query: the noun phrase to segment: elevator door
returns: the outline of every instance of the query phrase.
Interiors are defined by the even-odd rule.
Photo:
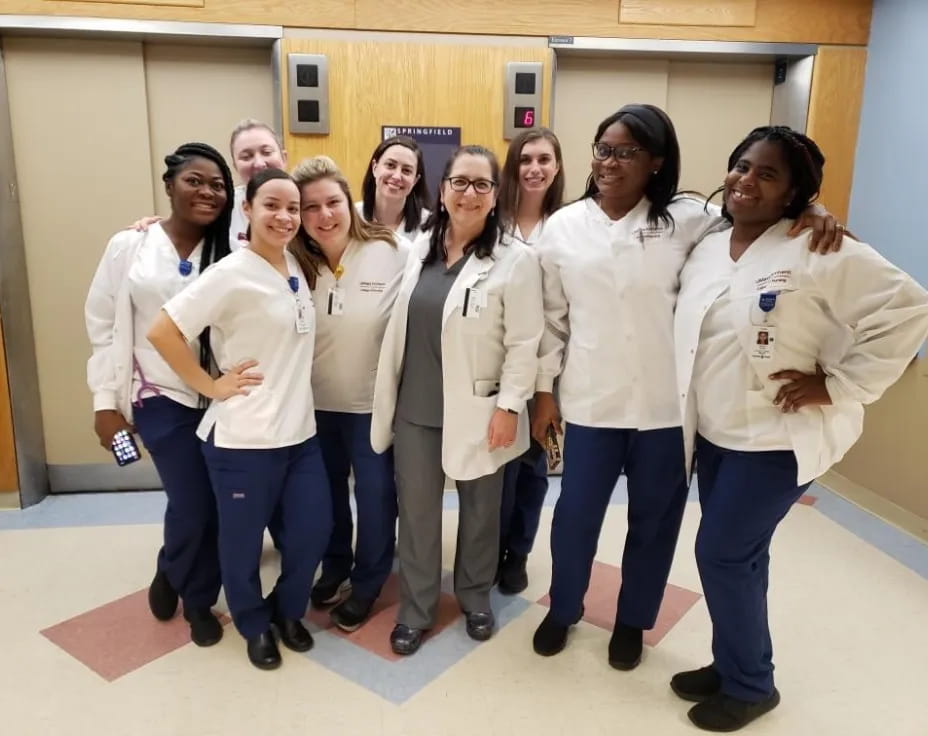
[[[709,193],[721,184],[731,150],[753,127],[769,124],[773,89],[773,62],[705,62],[635,59],[616,56],[590,56],[560,55],[557,60],[553,126],[562,143],[567,181],[567,198],[575,198],[581,194],[590,171],[590,148],[599,122],[627,103],[653,103],[668,112],[674,124],[680,144],[682,165],[680,188]]]
[[[90,350],[83,323],[83,306],[90,281],[110,236],[145,214],[168,214],[163,182],[164,156],[185,141],[203,141],[216,147],[228,158],[229,132],[241,118],[250,117],[272,122],[274,93],[270,48],[144,44],[139,42],[16,37],[4,39],[14,151],[16,157],[49,478],[52,491],[89,490],[158,486],[150,465],[139,463],[119,469],[94,436],[92,401],[84,378]]]

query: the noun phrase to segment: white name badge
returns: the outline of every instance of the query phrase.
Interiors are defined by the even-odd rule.
[[[464,289],[462,308],[462,314],[465,318],[472,319],[479,319],[482,312],[486,307],[487,303],[487,296],[485,291],[481,289],[472,287]]]
[[[327,297],[326,314],[334,316],[339,316],[343,315],[345,306],[344,293],[341,289],[329,287]]]
[[[299,334],[305,334],[311,331],[310,323],[307,314],[306,309],[301,299],[297,295],[296,300],[296,329]]]
[[[766,362],[772,360],[775,348],[776,340],[776,328],[768,325],[754,326],[751,331],[751,348],[750,357],[752,361],[759,362]]]

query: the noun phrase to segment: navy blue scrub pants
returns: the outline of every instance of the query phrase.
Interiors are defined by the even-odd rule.
[[[157,568],[166,575],[168,580],[181,599],[187,611],[210,608],[216,603],[221,585],[217,536],[218,520],[215,500],[196,430],[204,411],[187,407],[163,396],[144,399],[142,407],[134,407],[134,423],[142,440],[156,467],[167,497],[167,503],[164,520],[164,543],[158,555]]]
[[[318,436],[331,488],[334,525],[330,541],[322,561],[323,577],[330,579],[351,579],[353,595],[368,601],[376,599],[392,568],[396,536],[397,502],[392,448],[382,454],[374,453],[370,443],[371,414],[362,414],[316,411]],[[357,511],[357,541],[352,549],[353,523],[349,497],[349,474],[354,470],[354,492]]]
[[[276,539],[280,549],[281,571],[273,592],[277,607],[276,614],[285,619],[301,619],[305,613],[315,572],[329,539],[332,526],[331,496],[317,438],[313,437],[297,445],[271,449],[229,449],[216,447],[212,433],[203,448],[218,507],[219,519],[219,553],[222,570],[222,580],[233,621],[244,638],[251,639],[267,631],[274,611],[263,597],[259,573],[264,531],[273,517],[277,520]]]
[[[793,451],[742,452],[721,448],[697,436],[696,451],[697,474],[702,515],[696,541],[696,560],[713,627],[712,649],[715,667],[721,676],[723,693],[743,701],[758,702],[770,697],[774,688],[771,638],[768,625],[767,600],[770,543],[776,527],[810,484],[797,485],[797,464]]]
[[[547,461],[545,453],[533,447],[534,452],[529,452],[507,464],[504,473],[504,480],[501,510],[501,554],[509,552],[522,557],[527,557],[532,548],[538,529],[541,512],[548,488]]]
[[[587,427],[568,423],[566,427],[564,464],[561,493],[555,507],[551,533],[552,573],[550,612],[555,621],[566,626],[579,620],[607,507],[620,474],[624,470],[628,480],[628,528],[622,562],[622,583],[617,604],[617,622],[640,629],[654,628],[671,566],[687,497],[682,429],[678,427],[645,431]]]

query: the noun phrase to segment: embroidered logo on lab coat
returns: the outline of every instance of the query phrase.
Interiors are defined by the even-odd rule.
[[[788,289],[792,289],[793,278],[791,269],[782,269],[773,272],[763,277],[757,278],[754,283],[755,291],[774,291]]]
[[[372,281],[360,281],[360,291],[363,293],[383,293],[386,288],[386,282]]]

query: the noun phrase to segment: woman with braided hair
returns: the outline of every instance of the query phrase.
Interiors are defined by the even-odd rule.
[[[211,611],[220,590],[216,506],[196,430],[205,410],[205,399],[187,387],[152,347],[145,334],[164,303],[191,284],[205,268],[228,255],[232,204],[232,175],[220,152],[203,143],[186,143],[165,158],[166,170],[162,176],[171,206],[171,216],[141,232],[123,229],[110,240],[91,285],[85,308],[86,327],[94,351],[88,363],[88,384],[94,396],[95,430],[102,446],[109,450],[118,431],[138,432],[154,462],[168,497],[164,526],[164,543],[158,555],[157,572],[148,591],[152,614],[161,621],[174,617],[180,596],[194,643],[204,647],[220,641],[223,629]],[[211,355],[208,329],[192,345],[202,367],[209,369]]]
[[[695,455],[702,515],[696,539],[696,559],[712,624],[712,665],[673,676],[671,687],[680,698],[698,703],[688,713],[695,726],[710,731],[735,731],[775,707],[781,698],[774,685],[767,602],[771,539],[778,525],[812,481],[840,459],[862,433],[863,405],[875,401],[902,373],[928,335],[928,292],[871,248],[847,236],[840,253],[824,257],[809,249],[810,233],[790,237],[795,220],[819,194],[825,159],[815,142],[786,126],[756,128],[733,150],[723,188],[723,215],[729,226],[708,235],[695,247],[683,270],[675,317],[676,372],[682,413],[686,463],[689,468]]]

